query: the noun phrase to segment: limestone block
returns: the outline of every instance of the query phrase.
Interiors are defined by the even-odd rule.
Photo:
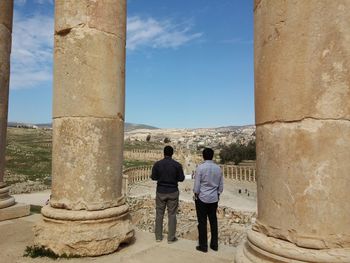
[[[84,27],[93,28],[97,30],[116,35],[125,40],[125,34],[126,0],[101,0],[97,1],[93,0],[56,0],[56,4],[55,8],[56,14],[60,14],[60,16],[56,16],[55,25],[55,31],[58,32],[63,31],[63,32],[75,27]]]
[[[4,1],[0,1],[0,25],[4,25],[11,33],[12,29],[13,11],[13,0],[8,0]],[[2,38],[0,36],[1,41],[0,42],[2,42]]]
[[[350,247],[350,230],[349,226],[350,210],[350,203],[348,197],[350,186],[350,179],[349,175],[350,167],[350,121],[318,120],[307,119],[303,121],[291,123],[279,123],[262,125],[257,127],[257,160],[258,182],[258,219],[254,228],[267,235],[290,241],[302,247],[315,248],[333,248]]]
[[[53,156],[52,169],[53,173],[52,184],[52,197],[50,202],[53,207],[70,209],[75,210],[98,210],[119,205],[124,202],[122,198],[121,190],[122,186],[122,163],[123,159],[122,155],[124,122],[118,119],[106,118],[93,118],[89,117],[81,118],[73,117],[71,118],[56,118],[53,122]]]
[[[126,204],[126,209],[121,209],[122,213],[110,213],[104,210],[91,212],[85,211],[71,211],[60,209],[54,209],[47,207],[42,208],[43,221],[36,225],[34,229],[35,236],[34,241],[35,245],[44,246],[59,255],[66,254],[66,255],[95,256],[111,253],[117,250],[121,243],[129,243],[132,239],[134,235],[134,231],[131,226],[130,218]],[[55,219],[48,217],[44,210],[59,210],[58,215]],[[100,213],[104,214],[101,217],[93,218]],[[89,213],[94,213],[93,217],[89,217]],[[88,215],[85,218],[80,216],[84,214]],[[51,211],[50,216],[56,212]]]
[[[342,0],[338,1],[330,0],[318,1],[314,0],[306,1],[261,1],[256,3],[255,14],[255,88],[256,120],[257,124],[274,121],[288,121],[299,120],[307,117],[327,119],[350,119],[350,59],[350,47],[349,43],[350,39],[350,1]]]
[[[85,116],[96,117],[118,117],[124,120],[125,74],[124,70],[125,64],[125,45],[114,36],[97,31],[82,29],[73,29],[67,36],[55,36],[54,95],[53,117]]]
[[[5,208],[1,208],[0,211],[0,221],[2,221],[17,218],[27,216],[30,214],[30,205],[26,204],[16,203],[16,204]]]

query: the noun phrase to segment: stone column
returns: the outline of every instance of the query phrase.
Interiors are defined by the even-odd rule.
[[[350,204],[349,200],[350,178],[350,79],[349,75],[350,67],[350,0],[329,0],[263,1],[255,1],[255,84],[257,139],[258,211],[257,221],[248,235],[248,240],[238,251],[235,262],[350,262]]]
[[[10,71],[10,60],[12,37],[13,6],[13,0],[7,1],[0,1],[0,209],[11,206],[15,203],[15,199],[9,195],[9,187],[4,183],[5,161],[6,139],[7,128],[8,106],[9,89]]]
[[[133,236],[127,205],[122,194],[122,171],[124,132],[125,62],[126,28],[126,0],[56,0],[55,5],[54,89],[53,112],[53,146],[52,195],[49,206],[42,208],[43,222],[36,227],[35,243],[48,248],[59,255],[66,254],[70,255],[93,256],[110,253],[116,250],[121,243],[129,242]]]

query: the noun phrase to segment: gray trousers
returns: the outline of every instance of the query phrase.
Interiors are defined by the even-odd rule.
[[[176,215],[178,207],[179,199],[179,192],[177,191],[173,193],[156,193],[156,208],[155,231],[155,236],[157,240],[162,240],[163,236],[163,219],[166,206],[168,213],[168,241],[172,241],[175,237],[177,220],[176,219]]]

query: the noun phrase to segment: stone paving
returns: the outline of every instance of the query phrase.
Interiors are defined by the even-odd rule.
[[[206,253],[199,252],[195,250],[196,242],[188,240],[182,239],[175,243],[169,244],[165,241],[159,243],[155,242],[153,234],[146,232],[136,231],[136,239],[134,243],[119,250],[118,252],[103,256],[82,258],[62,259],[55,260],[47,258],[38,258],[34,259],[22,256],[26,247],[33,245],[33,233],[32,228],[42,217],[38,214],[34,214],[30,216],[17,219],[0,222],[0,229],[1,237],[0,242],[1,262],[8,263],[28,263],[33,262],[37,263],[58,262],[80,263],[83,262],[109,263],[115,262],[124,263],[161,263],[165,262],[169,263],[190,262],[213,263],[221,263],[232,262],[235,248],[226,246],[220,246],[218,252],[210,251]]]

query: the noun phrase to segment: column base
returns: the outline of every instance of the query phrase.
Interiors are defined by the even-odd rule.
[[[258,232],[252,230],[248,232],[247,241],[240,245],[236,252],[235,259],[235,263],[307,263],[343,263],[350,262],[350,248],[324,249],[308,249],[299,247],[289,242],[267,236]]]
[[[43,220],[35,226],[34,231],[35,235],[34,244],[38,246],[42,246],[51,250],[56,254],[60,256],[64,254],[73,256],[97,256],[111,253],[117,250],[121,243],[128,243],[132,241],[134,236],[134,231],[132,227],[127,204],[122,206],[110,208],[104,210],[94,211],[88,211],[84,210],[76,211],[62,209],[58,209],[48,206],[42,207],[42,212]]]
[[[0,182],[0,209],[4,208],[9,207],[15,204],[15,200],[14,197],[10,196],[9,193],[10,187],[8,186],[6,186],[6,184],[2,182],[1,184]]]

